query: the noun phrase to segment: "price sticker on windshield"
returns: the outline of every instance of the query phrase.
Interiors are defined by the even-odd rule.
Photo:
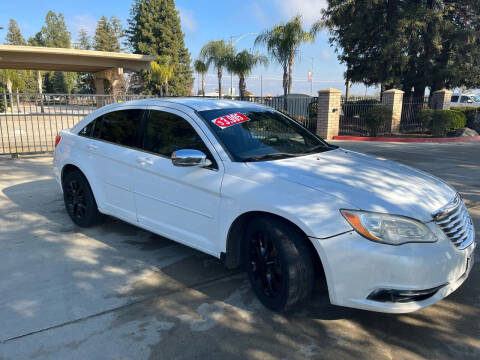
[[[251,119],[241,113],[232,113],[212,120],[212,122],[222,129],[245,122],[250,120]]]

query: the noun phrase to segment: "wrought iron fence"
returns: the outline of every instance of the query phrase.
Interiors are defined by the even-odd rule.
[[[368,131],[366,119],[370,111],[375,108],[382,105],[380,101],[376,98],[354,97],[355,98],[349,97],[349,99],[342,98],[341,105],[341,110],[339,124],[339,135],[347,135],[366,136],[368,135]],[[382,124],[378,130],[378,134],[381,135],[387,133],[388,131],[386,124]]]
[[[400,126],[400,131],[403,133],[423,133],[425,130],[420,117],[420,110],[429,108],[429,97],[423,97],[421,98],[409,98],[403,99],[401,119]]]
[[[148,95],[106,95],[72,94],[0,94],[0,155],[11,154],[28,154],[54,151],[54,139],[60,130],[73,127],[79,121],[93,110],[108,104],[152,97]],[[292,97],[288,96],[285,102],[283,97],[248,97],[240,100],[249,101],[266,105],[281,111],[285,112],[311,130],[315,132],[317,117],[317,97]]]

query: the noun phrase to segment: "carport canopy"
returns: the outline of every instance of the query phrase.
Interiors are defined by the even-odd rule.
[[[134,72],[150,68],[150,62],[156,58],[146,55],[73,49],[39,47],[29,46],[0,45],[0,69],[42,70],[51,71],[86,72],[94,74],[97,93],[103,93],[103,80],[107,79],[112,83],[112,87],[121,86],[124,71],[129,72]]]

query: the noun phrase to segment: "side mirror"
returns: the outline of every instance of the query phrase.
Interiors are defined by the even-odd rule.
[[[174,166],[185,167],[195,166],[196,167],[205,167],[211,165],[212,163],[206,156],[204,153],[198,150],[188,149],[180,149],[182,150],[177,150],[173,152],[171,156],[171,160]]]
[[[473,100],[472,99],[468,99],[467,102],[469,103],[473,103]]]

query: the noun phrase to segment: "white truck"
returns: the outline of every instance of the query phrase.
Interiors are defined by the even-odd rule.
[[[471,94],[459,94],[457,93],[452,95],[451,100],[451,107],[463,106],[472,107],[480,107],[480,97],[479,95]]]

